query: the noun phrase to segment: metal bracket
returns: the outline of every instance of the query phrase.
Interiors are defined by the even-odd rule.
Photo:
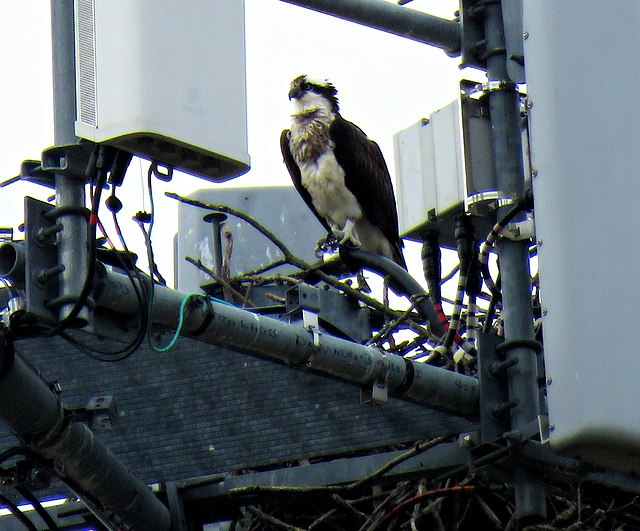
[[[318,314],[312,311],[303,308],[302,312],[303,324],[304,328],[313,333],[313,344],[315,348],[320,348],[320,338],[321,332],[319,326],[318,318]]]
[[[539,414],[535,420],[516,430],[510,431],[503,434],[504,439],[511,442],[521,443],[530,439],[534,439],[538,438],[543,445],[549,441],[549,436],[550,426],[548,417]]]
[[[500,91],[513,91],[518,90],[518,86],[516,83],[505,81],[489,81],[482,84],[482,91],[485,93]]]
[[[371,388],[369,389],[362,387],[361,390],[361,403],[380,405],[385,404],[388,400],[388,379],[390,364],[387,358],[383,356],[382,361],[384,368],[383,372],[378,379],[373,382]]]
[[[64,145],[51,147],[43,151],[42,156],[42,170],[54,174],[64,174],[69,177],[86,182],[88,181],[87,168],[91,159],[92,153],[96,146],[95,144],[83,142],[79,144]]]
[[[367,341],[371,336],[368,311],[362,307],[353,299],[347,297],[336,290],[324,289],[307,285],[301,284],[288,289],[286,293],[286,313],[294,319],[299,319],[300,315],[304,315],[304,310],[316,314],[322,321],[325,328],[330,327],[334,335],[341,335],[359,343]],[[309,322],[310,325],[318,326],[316,322]],[[308,329],[306,320],[303,325]]]
[[[54,210],[54,206],[30,197],[25,197],[25,268],[26,302],[27,311],[49,322],[57,322],[57,313],[49,306],[49,302],[58,297],[58,276],[55,272],[58,262],[55,233],[50,230],[56,225],[56,220],[48,218],[47,214]],[[36,237],[49,234],[47,238]]]
[[[527,218],[525,220],[508,224],[501,235],[512,241],[521,241],[535,238],[535,226],[533,218]]]
[[[114,397],[110,395],[98,396],[90,397],[86,407],[67,408],[67,413],[73,420],[86,423],[92,431],[110,430],[114,428],[117,418],[117,409]]]
[[[87,142],[83,143],[50,147],[43,151],[41,160],[27,160],[23,161],[18,175],[0,183],[0,188],[21,180],[55,189],[55,173],[64,173],[69,176],[87,182],[86,170],[91,157],[91,152],[95,148],[95,144]]]

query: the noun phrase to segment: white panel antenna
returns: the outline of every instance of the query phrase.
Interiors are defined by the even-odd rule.
[[[110,144],[138,155],[213,181],[224,181],[246,172],[250,166],[247,148],[244,26],[243,1],[217,2],[194,0],[186,4],[169,0],[143,1],[75,0],[77,109],[76,134],[83,139]]]
[[[531,157],[536,176],[533,180],[541,294],[544,311],[543,326],[545,362],[550,383],[547,390],[550,423],[554,426],[549,439],[554,450],[605,466],[640,473],[640,414],[637,403],[639,382],[637,337],[639,327],[636,307],[640,298],[638,267],[640,263],[638,149],[640,134],[640,108],[633,88],[640,86],[640,4],[628,1],[603,4],[595,0],[582,1],[579,6],[568,0],[524,0],[525,51],[531,122]]]

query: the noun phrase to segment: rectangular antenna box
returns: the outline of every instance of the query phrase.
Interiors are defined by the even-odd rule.
[[[145,158],[157,161],[211,181],[225,181],[249,170],[247,143],[244,24],[244,6],[242,0],[227,2],[191,1],[186,4],[169,0],[115,2],[107,0],[75,0],[76,75],[77,103],[76,136],[95,142],[105,142]]]
[[[478,236],[485,237],[494,223],[492,214],[500,197],[496,189],[491,127],[487,100],[475,82],[462,80],[460,98],[409,127],[394,135],[394,147],[399,224],[400,233],[404,238],[421,241],[427,231],[434,230],[440,233],[440,244],[454,249],[456,245],[454,233],[457,217],[464,213],[471,215]],[[528,175],[527,130],[522,128],[525,175]]]
[[[640,135],[640,106],[629,88],[640,86],[640,70],[628,66],[640,64],[640,5],[626,2],[608,4],[605,10],[598,0],[584,0],[577,11],[571,0],[524,0],[524,9],[527,85],[531,106],[531,154],[533,167],[538,171],[533,183],[541,302],[545,311],[542,318],[549,418],[554,428],[549,434],[552,449],[600,465],[638,474],[640,470],[640,410],[637,405],[640,380],[638,348],[640,284],[638,269],[640,262],[640,224],[638,164],[638,139]]]

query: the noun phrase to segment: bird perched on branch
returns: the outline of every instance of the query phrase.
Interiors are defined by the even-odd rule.
[[[397,212],[391,179],[380,148],[359,127],[340,116],[336,89],[329,81],[313,79],[303,75],[292,80],[289,96],[295,108],[290,129],[283,131],[281,137],[281,151],[294,184],[301,196],[329,233],[327,240],[334,239],[340,245],[349,242],[363,250],[387,257],[406,269],[406,265],[402,252],[403,243],[399,236]]]

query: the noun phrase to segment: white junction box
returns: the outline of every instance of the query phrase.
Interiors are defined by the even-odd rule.
[[[399,230],[403,237],[419,236],[420,229],[431,219],[461,205],[465,197],[464,170],[462,152],[462,139],[459,102],[455,101],[446,107],[432,114],[429,120],[423,119],[406,129],[394,135],[394,145],[397,183]]]
[[[185,3],[168,0],[75,0],[77,118],[75,126],[77,136],[91,141],[108,143],[138,155],[213,181],[225,181],[249,170],[249,158],[247,145],[244,25],[244,5],[242,0],[219,1],[195,0]]]
[[[495,171],[488,106],[478,83],[462,80],[460,98],[404,130],[394,134],[394,147],[400,233],[402,237],[420,241],[428,230],[435,230],[440,233],[440,244],[449,247],[455,247],[454,231],[457,217],[464,213],[473,215],[475,229],[483,236],[490,230],[493,223],[487,215],[495,209],[499,198],[495,183]],[[525,129],[523,129],[523,146],[527,146]]]
[[[640,298],[640,224],[638,160],[638,140],[640,136],[640,105],[634,91],[640,84],[640,4],[626,1],[603,4],[597,0],[586,0],[578,5],[571,0],[523,0],[527,85],[531,106],[531,162],[537,173],[533,180],[541,299],[545,311],[543,320],[544,354],[549,385],[547,390],[551,447],[560,452],[600,465],[640,473],[640,410],[637,403],[640,380],[638,341],[640,326],[637,309]]]

